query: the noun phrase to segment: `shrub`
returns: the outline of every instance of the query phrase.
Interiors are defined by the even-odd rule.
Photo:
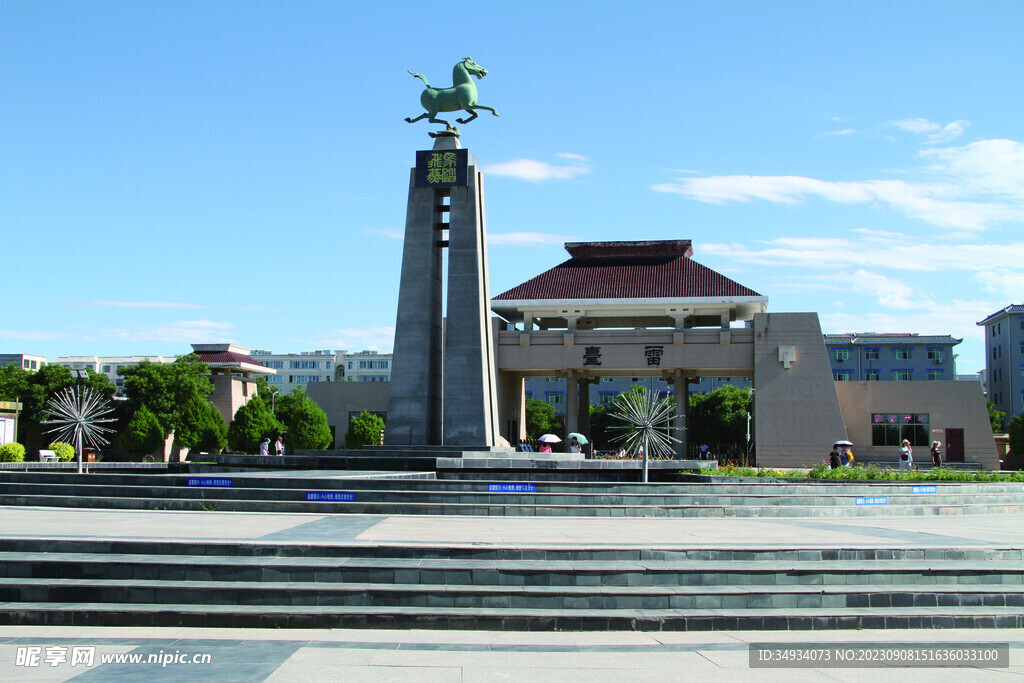
[[[380,432],[385,426],[383,419],[374,414],[363,411],[359,416],[351,421],[348,431],[345,436],[345,448],[350,450],[361,449],[367,445],[378,444],[380,439]]]
[[[25,457],[26,450],[24,446],[15,442],[11,442],[6,444],[0,445],[0,462],[23,462]]]
[[[74,446],[68,443],[59,441],[49,444],[48,449],[54,451],[55,455],[62,461],[67,462],[71,461],[75,459],[76,453]]]
[[[123,449],[133,455],[140,456],[149,455],[164,444],[164,431],[157,418],[146,406],[142,405],[135,412],[120,438],[120,444]]]
[[[228,430],[227,437],[228,443],[233,452],[255,454],[259,452],[259,444],[265,438],[273,439],[283,431],[283,427],[273,414],[270,409],[259,397],[255,396],[237,410]]]

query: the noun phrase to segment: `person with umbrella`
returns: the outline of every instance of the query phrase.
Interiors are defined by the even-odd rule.
[[[567,436],[569,447],[569,453],[583,453],[583,445],[587,444],[588,440],[581,433],[571,433]]]
[[[560,442],[561,440],[558,436],[548,433],[550,434],[545,434],[538,438],[538,441],[542,444],[539,448],[538,452],[552,454],[552,448],[550,444]]]

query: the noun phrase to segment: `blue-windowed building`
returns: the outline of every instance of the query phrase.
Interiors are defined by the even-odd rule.
[[[1003,427],[1005,430],[1010,419],[1024,412],[1024,303],[1008,306],[992,314],[976,324],[985,329],[986,359],[986,375],[988,400],[999,410],[1006,414]]]
[[[914,333],[892,334],[867,333],[859,334],[824,334],[834,381],[956,381],[956,371],[954,347],[962,341],[949,335],[921,335]]]

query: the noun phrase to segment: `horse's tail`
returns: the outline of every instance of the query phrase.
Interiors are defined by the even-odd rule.
[[[426,87],[430,87],[428,82],[425,76],[422,74],[409,71],[409,73],[413,76],[422,80]]]

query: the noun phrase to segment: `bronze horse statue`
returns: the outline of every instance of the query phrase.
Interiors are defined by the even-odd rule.
[[[421,95],[420,101],[426,112],[415,118],[405,118],[406,122],[412,123],[427,117],[431,123],[444,123],[450,131],[455,130],[448,121],[437,118],[438,112],[449,112],[464,110],[471,115],[467,118],[456,119],[458,123],[464,124],[478,117],[477,109],[489,110],[494,116],[500,115],[494,108],[478,104],[477,99],[478,93],[471,76],[481,78],[487,74],[487,70],[468,56],[453,67],[453,87],[441,89],[432,88],[424,75],[409,71],[410,74],[422,80],[426,87]]]

